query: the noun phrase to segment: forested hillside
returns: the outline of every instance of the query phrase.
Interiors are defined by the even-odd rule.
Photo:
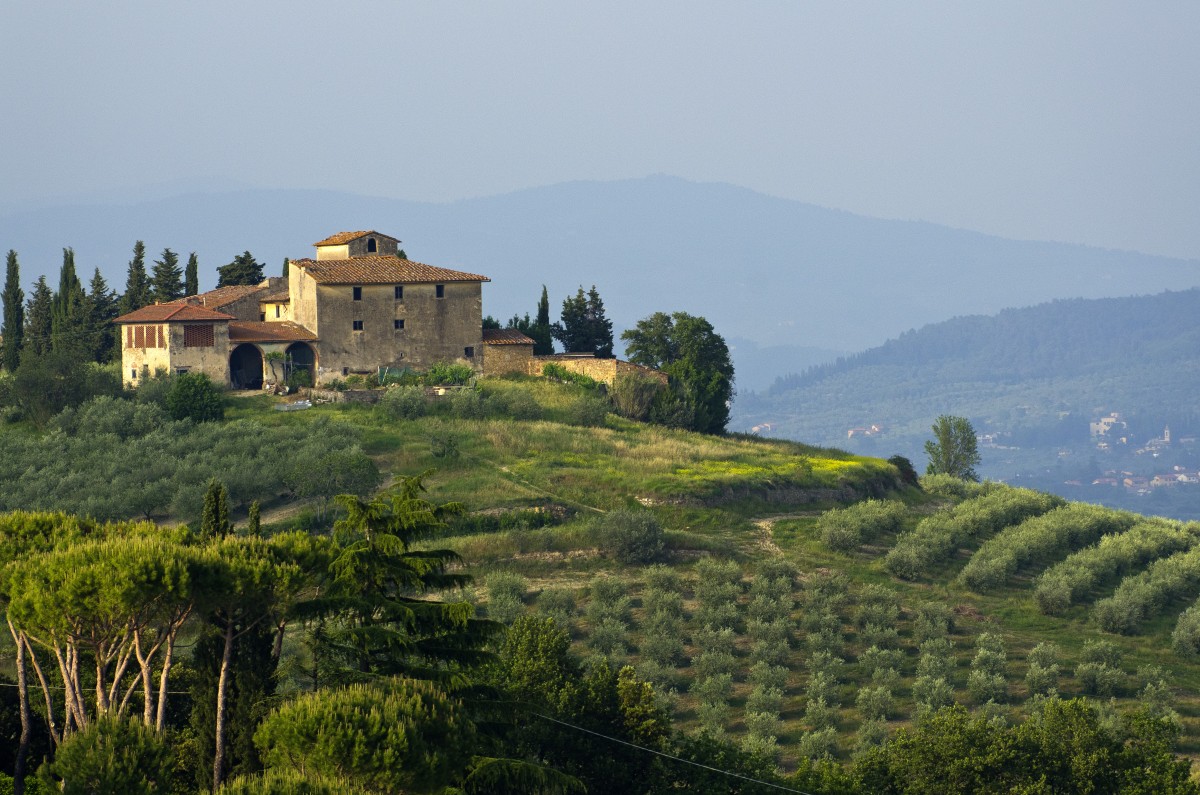
[[[947,412],[968,417],[985,440],[981,472],[993,478],[1040,477],[1036,484],[1078,498],[1190,517],[1199,515],[1200,499],[1189,499],[1183,491],[1144,495],[1069,489],[1064,481],[1078,481],[1087,486],[1107,472],[1124,471],[1148,478],[1177,466],[1191,470],[1200,463],[1186,440],[1200,432],[1200,417],[1192,397],[1200,387],[1200,290],[1131,298],[1057,301],[1030,308],[1007,310],[994,316],[963,317],[912,331],[868,351],[780,379],[766,393],[739,395],[732,427],[742,429],[769,424],[768,434],[836,445],[865,454],[884,455],[900,453],[922,462],[921,444],[934,418]],[[1111,412],[1120,414],[1122,442],[1098,448],[1088,426]],[[1174,443],[1152,455],[1144,452],[1146,441],[1160,437],[1169,426]]]
[[[153,431],[172,387],[87,401],[39,427],[11,417],[0,433],[31,470],[23,495],[46,513],[0,515],[0,601],[13,629],[0,651],[9,686],[23,669],[30,702],[29,770],[53,753],[41,776],[48,787],[84,774],[113,741],[140,767],[124,791],[205,792],[222,780],[222,792],[522,792],[665,793],[685,789],[755,794],[787,787],[809,793],[1011,791],[1044,774],[1066,793],[1102,779],[1145,791],[1195,792],[1183,755],[1200,751],[1199,531],[1192,525],[1074,504],[1040,492],[937,476],[917,484],[889,462],[784,441],[703,435],[624,420],[595,385],[523,378],[487,379],[437,398],[414,386],[392,386],[376,405],[332,404],[282,412],[272,397],[228,398],[222,419],[174,421],[170,446]],[[12,773],[21,728],[15,687],[5,687],[0,732],[12,738],[0,761]],[[175,495],[149,502],[90,501],[108,478],[120,492]],[[32,462],[38,441],[63,452],[44,476]],[[99,452],[107,444],[124,460],[149,464],[104,470]],[[49,510],[87,512],[104,505],[109,525]],[[73,484],[69,491],[36,486],[42,476]],[[60,616],[77,629],[55,636]],[[258,480],[244,475],[277,458]]]

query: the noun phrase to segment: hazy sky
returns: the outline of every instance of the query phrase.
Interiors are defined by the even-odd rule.
[[[9,2],[0,7],[0,204],[128,190],[129,197],[154,184],[326,188],[416,200],[450,200],[576,179],[614,179],[658,173],[737,184],[767,193],[876,216],[926,220],[1013,237],[1062,240],[1200,259],[1200,3],[1002,2],[562,2],[161,2]]]

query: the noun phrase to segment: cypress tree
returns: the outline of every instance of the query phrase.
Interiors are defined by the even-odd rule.
[[[289,266],[290,262],[289,258],[285,257],[283,261],[282,268],[281,276],[285,279],[289,277]]]
[[[149,281],[145,265],[145,246],[141,240],[135,242],[133,259],[129,262],[126,287],[119,304],[119,313],[123,315],[145,306],[151,303]]]
[[[76,272],[73,248],[63,248],[63,263],[60,273],[59,287],[52,300],[51,325],[51,349],[58,352],[68,353],[74,358],[82,359],[91,357],[87,337],[87,316],[86,297],[81,283]]]
[[[533,351],[534,355],[548,355],[553,353],[553,343],[551,333],[549,302],[547,289],[544,284],[538,304],[536,320],[528,336],[534,339],[535,343]]]
[[[226,537],[231,532],[232,526],[229,518],[228,497],[226,488],[222,482],[213,477],[209,482],[205,496],[200,529],[200,536],[206,539]]]
[[[261,518],[259,501],[255,500],[250,504],[248,515],[248,524],[247,531],[249,535],[257,536],[261,534]]]
[[[190,296],[199,294],[198,273],[198,259],[195,252],[191,252],[186,266],[185,277],[184,294]]]
[[[117,297],[109,288],[106,281],[97,266],[90,283],[86,302],[87,312],[87,325],[91,357],[96,361],[103,363],[111,360],[118,349],[116,342],[116,330],[111,321],[117,316]]]
[[[184,295],[184,286],[183,273],[178,263],[178,255],[166,247],[162,252],[160,260],[155,260],[151,281],[151,289],[153,300],[164,303],[178,299]]]
[[[3,301],[3,324],[0,333],[3,337],[3,347],[0,351],[0,366],[12,373],[18,365],[24,330],[24,293],[20,286],[17,253],[13,250],[9,250],[7,256],[6,277],[2,295]]]
[[[43,274],[35,284],[33,292],[26,305],[22,350],[22,357],[27,355],[39,358],[49,353],[51,344],[53,296]]]
[[[598,358],[613,358],[613,330],[612,321],[607,319],[602,301],[594,284],[588,292],[586,316],[592,348]]]

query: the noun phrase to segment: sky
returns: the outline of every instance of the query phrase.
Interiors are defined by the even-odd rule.
[[[928,221],[1015,238],[1052,240],[1200,259],[1200,3],[1188,2],[707,2],[474,2],[150,1],[6,3],[0,11],[0,209],[68,200],[137,199],[193,189],[316,188],[423,201],[449,201],[574,180],[611,180],[659,174],[738,185],[773,195],[885,218]]]

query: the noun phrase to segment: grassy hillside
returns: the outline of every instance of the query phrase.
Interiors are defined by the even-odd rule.
[[[353,458],[355,441],[387,478],[435,469],[425,481],[436,501],[460,500],[468,511],[428,544],[456,549],[477,579],[468,594],[489,616],[508,623],[526,611],[549,615],[569,628],[578,652],[631,664],[655,686],[681,726],[722,732],[751,748],[778,752],[784,765],[827,752],[845,759],[935,705],[955,700],[1002,720],[1017,718],[1037,692],[1090,695],[1114,714],[1147,704],[1183,728],[1182,752],[1200,755],[1200,666],[1172,647],[1178,623],[1182,647],[1200,647],[1200,618],[1185,611],[1200,594],[1200,530],[1195,526],[1076,506],[1027,490],[933,478],[920,490],[902,487],[897,471],[884,461],[788,442],[734,436],[717,438],[634,423],[606,414],[600,398],[578,387],[539,380],[494,380],[433,402],[397,389],[377,407],[340,404],[282,413],[270,397],[232,398],[222,426],[171,426],[194,447],[202,435],[219,440],[224,453],[253,467],[284,457],[298,472]],[[268,526],[322,529],[332,520],[329,510],[265,479],[243,485],[243,501],[260,488]],[[9,426],[6,441],[65,443],[63,427],[43,432]],[[272,438],[288,441],[259,460],[244,449]],[[92,415],[80,413],[73,433],[82,437]],[[207,477],[196,462],[175,478]],[[218,474],[246,481],[235,463]],[[331,454],[315,446],[325,436],[337,441]],[[184,513],[159,519],[186,520],[189,501],[175,501]],[[69,461],[58,461],[57,477],[71,476]],[[124,428],[133,444],[152,438]],[[128,442],[114,431],[106,444]]]
[[[331,415],[360,429],[368,452],[392,474],[437,467],[428,482],[437,499],[462,500],[470,511],[433,544],[455,548],[478,578],[471,595],[491,616],[508,622],[526,610],[550,615],[569,626],[580,654],[629,662],[654,683],[683,726],[718,728],[753,747],[777,747],[785,763],[826,750],[842,756],[913,719],[924,707],[947,698],[1014,720],[1035,692],[1051,687],[1063,695],[1090,695],[1116,713],[1150,702],[1183,727],[1182,751],[1200,753],[1200,667],[1171,649],[1177,616],[1200,594],[1200,577],[1184,576],[1171,591],[1150,599],[1123,635],[1103,631],[1100,605],[1158,558],[1189,549],[1195,526],[1161,521],[1179,541],[1148,551],[1099,578],[1067,605],[1043,613],[1038,575],[1107,533],[1134,532],[1137,518],[1100,508],[1089,529],[1053,530],[1062,501],[999,485],[975,488],[934,480],[925,492],[898,489],[894,471],[884,462],[786,442],[701,436],[607,418],[602,425],[578,425],[580,396],[569,387],[542,382],[504,381],[483,384],[483,405],[527,405],[519,395],[533,398],[541,418],[524,420],[494,415],[462,420],[449,405],[430,415],[396,422],[378,408],[325,406],[298,413],[267,412],[268,398],[238,401],[235,414],[283,425],[303,425]],[[617,560],[610,544],[612,517],[627,509],[649,511],[665,531],[665,549],[659,561],[644,565]],[[944,556],[929,558],[920,570],[898,568],[889,552],[945,531],[955,534]],[[863,520],[848,543],[834,528],[851,520],[865,499],[883,497],[888,510]],[[997,565],[1006,543],[1036,549],[1036,557]],[[985,549],[991,578],[963,573],[978,550]],[[1029,541],[1039,533],[1055,543]]]

